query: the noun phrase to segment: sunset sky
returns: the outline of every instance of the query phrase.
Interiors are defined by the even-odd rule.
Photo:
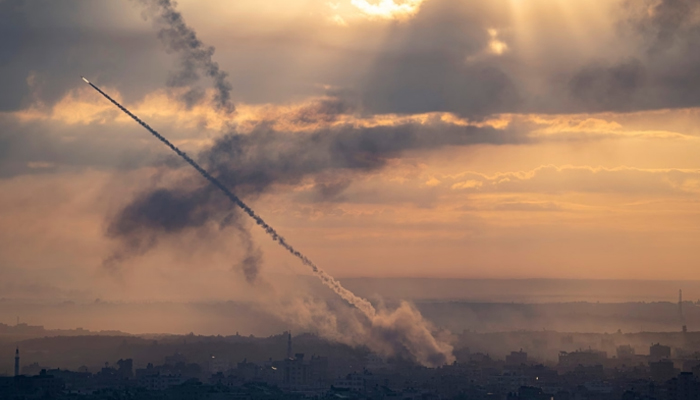
[[[58,296],[117,299],[230,299],[257,290],[255,285],[282,284],[286,277],[308,272],[208,187],[191,168],[79,79],[84,75],[215,173],[293,244],[335,277],[700,279],[700,3],[695,0],[303,0],[178,1],[175,9],[200,42],[197,52],[183,48],[157,1],[28,1],[0,0],[0,289],[9,294],[36,289]],[[260,260],[259,280],[250,284],[243,273],[247,256]]]

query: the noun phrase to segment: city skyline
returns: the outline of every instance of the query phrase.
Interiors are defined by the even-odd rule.
[[[192,391],[220,390],[222,399],[272,390],[294,397],[344,396],[436,398],[443,396],[513,399],[581,398],[670,399],[683,390],[700,393],[699,367],[700,273],[697,268],[700,214],[700,5],[696,0],[336,0],[198,1],[190,0],[67,0],[59,2],[0,0],[0,181],[0,349],[14,341],[14,379],[0,379],[0,393],[65,395],[66,382],[77,378],[92,394],[120,390],[168,391],[173,386]],[[210,368],[178,361],[177,377],[152,364],[164,356],[159,340],[178,346],[178,333],[202,345],[189,355],[208,365],[221,361],[204,350],[213,342],[234,346],[271,344],[281,331],[288,337],[286,357]],[[41,361],[41,333],[62,352],[82,337],[107,345],[120,338],[118,367],[62,374],[31,363],[31,373],[19,374],[19,353]],[[342,352],[343,373],[328,374],[337,366],[333,357],[292,353],[290,328],[323,352]],[[531,380],[538,369],[528,355],[550,368],[557,353],[557,370],[545,371],[559,387]],[[151,358],[145,371],[134,375],[132,362],[146,363],[126,339]],[[390,381],[403,375],[421,381],[422,396],[411,384]],[[634,353],[654,338],[649,357]],[[378,377],[367,367],[385,361]]]

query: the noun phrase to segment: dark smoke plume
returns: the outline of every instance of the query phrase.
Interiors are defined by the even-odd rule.
[[[245,250],[245,254],[238,267],[242,272],[247,282],[252,284],[256,282],[259,273],[262,260],[262,252],[255,244],[249,231],[244,227],[238,224],[238,230],[240,239]]]
[[[351,125],[318,130],[310,133],[281,133],[263,125],[247,134],[231,133],[217,140],[213,146],[199,155],[198,160],[218,180],[244,198],[256,197],[276,184],[295,184],[308,177],[315,177],[317,195],[323,199],[334,199],[352,182],[350,174],[371,172],[382,168],[393,158],[412,150],[486,143],[519,143],[523,137],[487,127],[462,126],[436,122],[431,124],[408,123],[394,126],[359,128]],[[125,251],[138,255],[155,243],[158,235],[176,233],[224,220],[235,222],[235,211],[219,196],[212,196],[213,187],[182,180],[175,188],[162,188],[152,189],[138,196],[110,221],[108,235],[125,243]],[[143,244],[146,248],[133,245]]]
[[[91,86],[121,110],[133,119],[182,158],[208,180],[212,187],[217,189],[251,218],[277,243],[308,266],[321,281],[341,298],[359,310],[364,317],[362,325],[366,331],[363,336],[370,342],[364,343],[380,351],[387,353],[401,353],[406,352],[423,365],[438,366],[453,362],[452,346],[432,333],[432,325],[423,319],[419,312],[407,303],[403,303],[392,313],[383,308],[376,310],[372,304],[343,287],[339,282],[319,268],[307,257],[298,251],[281,236],[246,204],[220,181],[204,169],[199,164],[140,119],[118,103],[96,86],[85,80]],[[202,215],[198,213],[188,213],[183,217],[176,216],[174,222],[166,222],[172,226],[181,226],[186,221],[202,222]],[[250,266],[245,264],[255,265],[257,261],[254,254],[251,259],[244,259],[243,271]],[[179,204],[179,199],[175,199],[173,204]],[[152,220],[158,221],[159,217]]]
[[[180,59],[180,70],[170,76],[167,84],[172,87],[186,87],[198,82],[201,72],[213,79],[216,90],[215,100],[218,108],[230,113],[236,110],[231,100],[231,93],[232,87],[227,78],[227,73],[221,70],[217,63],[213,61],[214,47],[205,45],[197,36],[193,29],[186,25],[180,12],[175,9],[176,3],[170,0],[139,0],[146,8],[157,24],[161,27],[158,36],[168,51],[177,53]],[[181,98],[188,106],[192,106],[204,98],[204,94],[200,88],[191,88]]]
[[[315,189],[319,198],[330,200],[338,197],[351,182],[352,174],[371,172],[382,168],[393,158],[398,157],[407,151],[485,143],[517,143],[523,141],[524,137],[488,127],[460,126],[435,120],[427,123],[407,123],[390,126],[362,128],[350,124],[303,133],[287,133],[276,131],[263,123],[247,135],[233,132],[216,140],[215,144],[198,156],[198,163],[239,196],[245,198],[254,198],[276,184],[295,184],[310,176],[316,180]],[[151,189],[137,197],[110,221],[107,235],[124,243],[122,260],[130,254],[140,255],[155,244],[159,235],[180,233],[191,228],[200,228],[208,224],[216,224],[223,220],[238,221],[229,203],[219,196],[212,196],[213,187],[183,180],[173,188]],[[331,119],[347,110],[346,105],[327,106],[337,101],[326,101],[319,107],[304,108],[303,117],[313,122]],[[253,271],[254,250],[247,253],[244,271]],[[241,235],[241,241],[245,244],[245,238]]]
[[[95,85],[85,80],[91,86],[121,110],[133,119],[172,150],[194,168],[215,187],[219,189],[228,199],[247,214],[277,243],[290,253],[302,261],[303,264],[311,268],[314,273],[324,284],[330,288],[343,299],[360,310],[371,320],[376,314],[376,309],[366,300],[358,297],[346,289],[336,280],[318,267],[307,257],[297,250],[291,245],[272,227],[268,224],[237,196],[218,180],[210,174],[191,158],[139,118],[109,96]]]

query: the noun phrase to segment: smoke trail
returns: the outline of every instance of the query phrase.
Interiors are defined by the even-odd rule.
[[[346,301],[360,310],[371,320],[376,316],[376,310],[367,300],[360,298],[345,288],[336,280],[314,264],[310,259],[298,251],[291,245],[268,224],[237,196],[200,166],[185,153],[178,148],[143,121],[85,78],[82,79],[121,110],[133,119],[182,158],[194,168],[213,185],[226,195],[231,201],[239,207],[247,214],[275,241],[290,253],[301,260],[303,264],[311,268],[314,273],[320,278],[322,282]]]
[[[163,25],[158,34],[159,39],[163,42],[169,51],[178,52],[180,56],[181,70],[169,77],[168,85],[176,87],[185,86],[199,80],[198,69],[214,80],[214,85],[217,91],[215,100],[218,107],[229,113],[233,112],[235,108],[231,102],[231,85],[227,79],[227,73],[221,70],[217,63],[213,61],[214,47],[205,45],[197,36],[194,30],[185,24],[182,14],[175,9],[175,3],[170,0],[140,0],[157,18],[157,22]],[[204,97],[203,91],[192,88],[181,97],[189,107]]]

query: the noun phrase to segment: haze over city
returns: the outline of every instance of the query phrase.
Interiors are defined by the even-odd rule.
[[[371,390],[353,388],[351,374],[403,374],[403,362],[436,372],[475,363],[487,370],[494,356],[516,365],[558,363],[558,375],[579,374],[556,389],[574,395],[576,385],[611,384],[610,399],[634,390],[603,372],[593,380],[574,366],[623,369],[635,363],[635,377],[665,383],[680,373],[692,374],[700,349],[695,333],[700,327],[700,273],[697,269],[700,217],[700,5],[695,0],[257,0],[224,1],[164,0],[0,0],[0,350],[0,375],[28,344],[34,357],[25,375],[15,360],[14,376],[44,376],[52,368],[95,368],[95,361],[44,356],[74,346],[51,338],[86,337],[97,354],[121,360],[117,372],[101,371],[132,388],[145,383],[130,369],[186,361],[139,347],[161,337],[201,369],[144,371],[141,376],[179,376],[160,389],[193,380],[212,387],[264,383],[289,396],[331,397],[336,386],[368,398],[382,397]],[[443,393],[426,383],[421,396],[555,396],[554,388],[519,381],[493,389],[453,388]],[[64,377],[50,389],[9,380],[13,396],[29,395],[33,386],[57,395],[72,378]],[[290,331],[325,361],[293,356]],[[311,370],[302,387],[269,371]],[[119,386],[96,377],[88,394]],[[578,351],[585,345],[592,354],[556,358],[559,351]],[[277,350],[241,353],[241,342]],[[212,367],[215,351],[225,352],[228,365]],[[204,350],[218,334],[224,336],[222,348]],[[417,389],[386,384],[400,397]],[[110,338],[125,338],[119,350],[112,353]],[[282,364],[259,365],[266,358],[280,357]],[[648,339],[669,347],[650,350]]]

